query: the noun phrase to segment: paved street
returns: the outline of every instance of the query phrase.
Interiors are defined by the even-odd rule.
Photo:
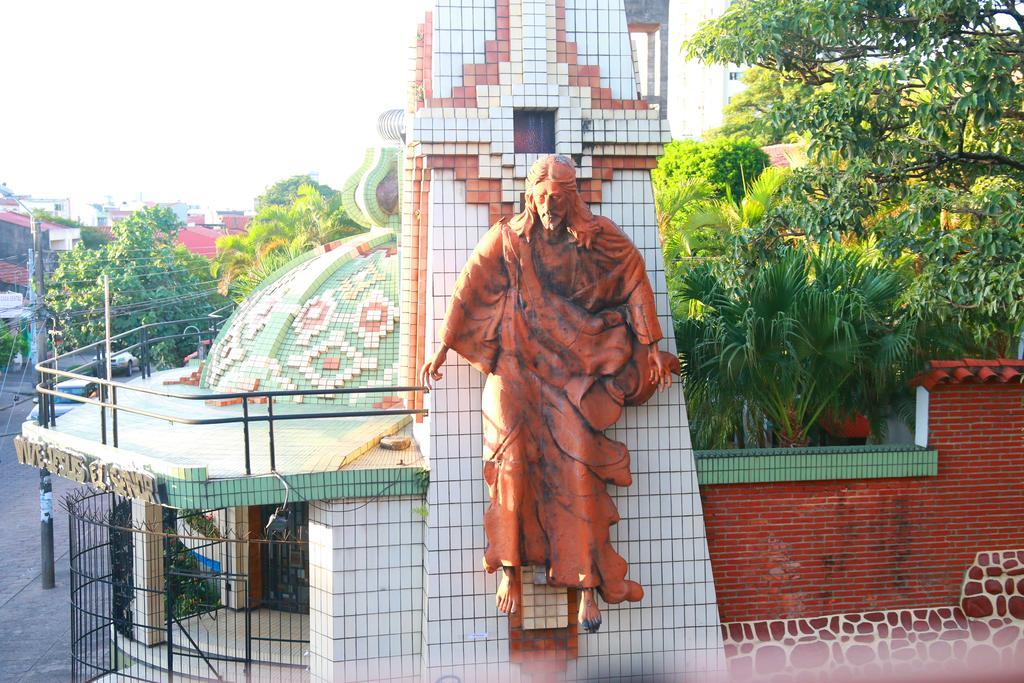
[[[68,527],[66,515],[59,507],[59,498],[76,485],[54,477],[56,589],[43,591],[40,586],[40,561],[38,495],[38,470],[17,464],[10,435],[0,438],[0,507],[6,520],[0,533],[0,660],[0,682],[58,682],[70,679],[70,618],[68,562]],[[32,406],[31,399],[10,408],[12,397],[7,386],[0,399],[0,433],[16,431]]]

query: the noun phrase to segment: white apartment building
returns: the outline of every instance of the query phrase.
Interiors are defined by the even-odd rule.
[[[700,139],[706,131],[722,125],[724,108],[734,96],[746,88],[740,79],[745,68],[737,65],[707,65],[695,60],[687,60],[685,53],[679,49],[682,43],[694,34],[702,23],[721,15],[729,4],[729,0],[672,0],[669,7],[669,37],[671,44],[668,54],[669,86],[667,90],[667,114],[673,139]]]

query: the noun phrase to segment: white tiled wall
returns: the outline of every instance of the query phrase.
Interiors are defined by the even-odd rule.
[[[341,683],[379,681],[419,681],[422,672],[424,519],[422,513],[423,499],[418,497],[375,498],[309,502],[310,626],[310,669],[313,680]]]
[[[432,87],[435,97],[451,97],[452,87],[463,85],[463,66],[467,63],[483,63],[485,56],[485,42],[495,38],[495,0],[437,0],[434,10],[434,28],[432,57],[433,73]]]
[[[576,42],[580,64],[601,66],[601,86],[610,88],[614,97],[621,99],[631,99],[637,96],[637,88],[631,47],[627,26],[623,0],[565,0],[566,12],[566,31],[568,40]]]
[[[428,681],[453,674],[464,680],[511,680],[518,668],[508,665],[508,619],[495,608],[494,597],[498,578],[483,571],[481,560],[486,543],[481,519],[489,501],[482,473],[482,425],[480,400],[484,377],[453,352],[449,353],[444,379],[429,396],[429,417],[431,482],[428,494],[429,513],[426,540],[428,578],[425,651]],[[436,334],[457,276],[473,248],[489,226],[487,206],[465,204],[465,182],[456,181],[451,171],[434,171],[431,178],[428,328],[428,356],[436,347]]]

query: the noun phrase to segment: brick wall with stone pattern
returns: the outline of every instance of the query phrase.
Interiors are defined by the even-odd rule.
[[[963,576],[980,552],[1024,546],[1024,386],[1016,382],[1003,384],[944,384],[933,387],[929,401],[928,445],[940,452],[937,477],[715,485],[701,487],[707,533],[722,622],[799,618],[876,610],[894,610],[958,604]]]

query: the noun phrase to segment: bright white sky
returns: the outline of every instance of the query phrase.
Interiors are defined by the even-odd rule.
[[[0,27],[0,91],[6,95],[0,109],[0,180],[19,194],[101,200],[108,194],[118,200],[182,201],[221,208],[250,208],[253,198],[272,182],[297,173],[320,172],[320,180],[336,187],[358,166],[363,148],[376,142],[375,122],[380,111],[405,105],[415,27],[431,4],[426,0],[274,0],[94,0],[3,0]]]

